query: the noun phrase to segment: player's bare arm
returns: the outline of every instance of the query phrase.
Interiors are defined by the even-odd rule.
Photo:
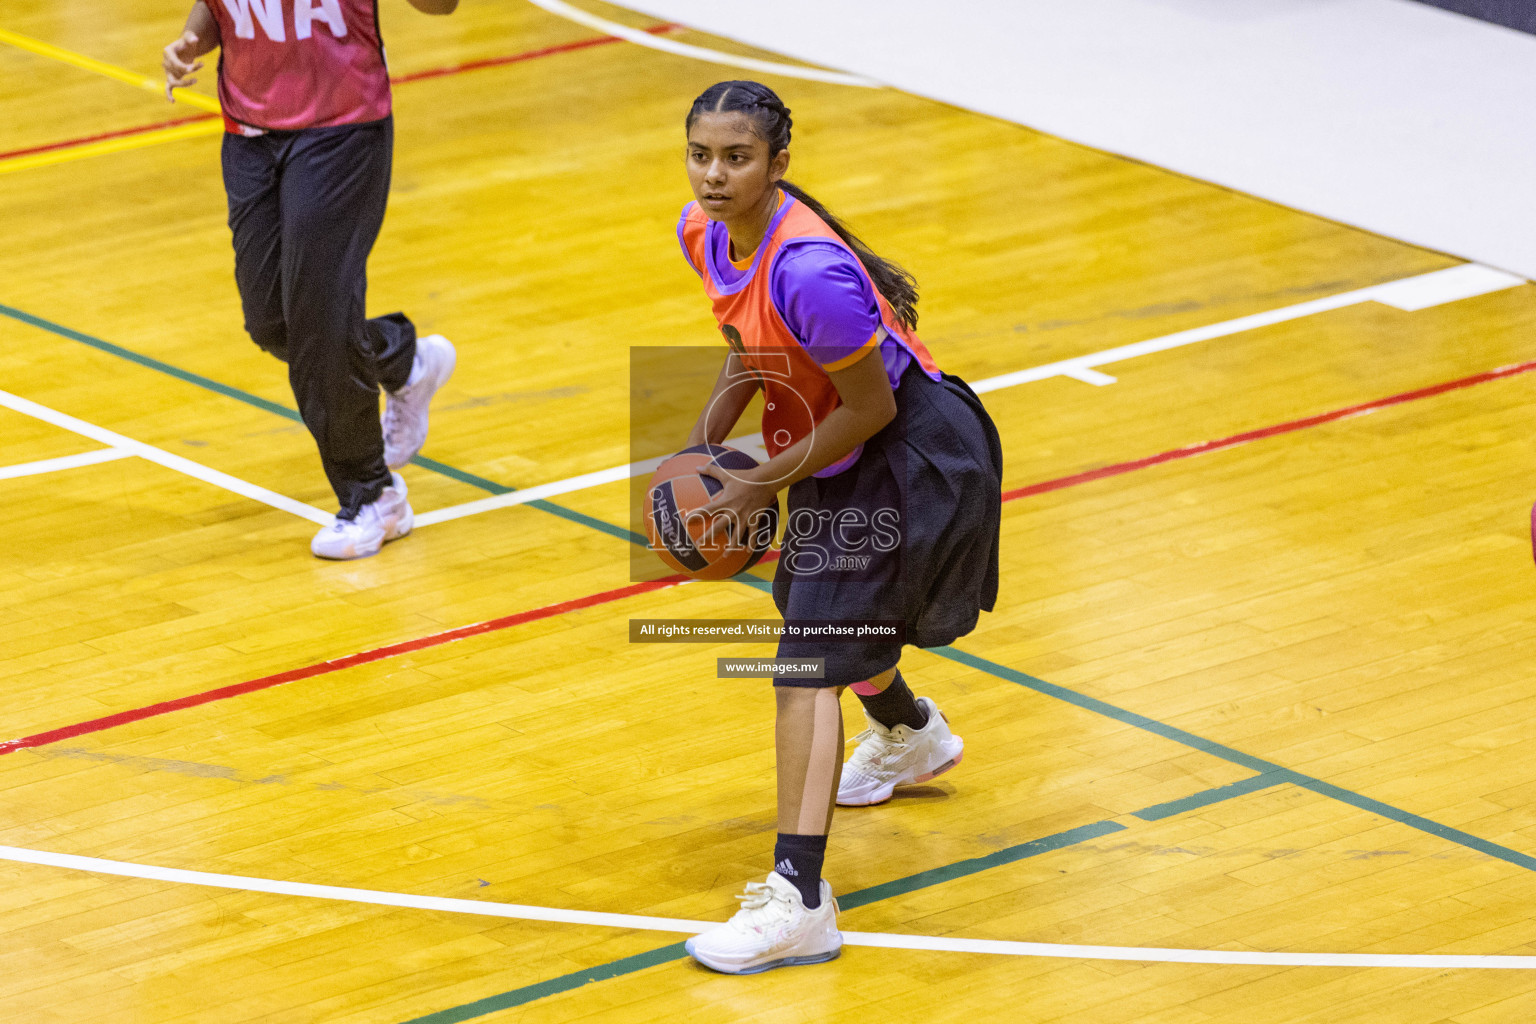
[[[164,48],[162,62],[166,78],[166,100],[174,102],[172,89],[191,86],[197,81],[195,74],[205,66],[199,58],[221,45],[216,21],[203,0],[197,0],[190,12],[182,34]]]

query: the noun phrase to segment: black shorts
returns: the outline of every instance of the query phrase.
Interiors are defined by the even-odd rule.
[[[824,679],[777,678],[775,686],[842,687],[877,675],[897,665],[904,642],[925,648],[948,644],[974,629],[981,610],[992,610],[997,595],[1002,457],[997,431],[979,399],[961,379],[947,375],[935,382],[913,361],[896,389],[897,417],[869,440],[855,465],[834,477],[804,479],[789,488],[785,538],[773,586],[775,602],[786,622],[901,622],[903,638],[856,640],[822,637],[782,637],[776,654],[780,659],[825,659]]]

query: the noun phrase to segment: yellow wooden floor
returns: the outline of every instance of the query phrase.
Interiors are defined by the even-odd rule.
[[[853,898],[844,930],[958,939],[1299,953],[1536,955],[1536,701],[1530,688],[1536,623],[1526,515],[1536,492],[1536,374],[1523,374],[1006,503],[1000,607],[951,655],[911,652],[906,675],[942,705],[968,746],[962,768],[883,807],[837,814],[827,876]],[[771,617],[761,589],[729,582],[647,592],[0,757],[0,1003],[5,1021],[52,1022],[857,1021],[1497,1024],[1530,1019],[1536,976],[1530,969],[1221,965],[849,946],[835,964],[738,979],[708,974],[670,949],[682,934],[386,907],[114,875],[19,861],[9,847],[256,878],[620,914],[718,921],[766,866],[774,829],[769,687],[714,680],[714,658],[769,648],[628,645],[629,617]],[[438,400],[426,454],[446,468],[406,470],[417,514],[628,462],[629,347],[719,342],[671,231],[685,199],[681,122],[691,97],[734,70],[617,42],[398,85],[395,190],[371,268],[371,309],[402,309],[459,345],[459,372]],[[617,483],[422,528],[372,560],[328,565],[307,554],[313,523],[137,457],[0,481],[0,737],[22,737],[630,585],[627,490]],[[797,117],[793,175],[922,281],[922,333],[945,368],[974,380],[1456,265],[1459,261],[902,93],[773,78]],[[292,406],[282,370],[242,335],[213,133],[26,165],[0,156],[0,390],[322,509],[331,499],[306,432],[260,401]],[[1113,365],[1110,387],[1057,378],[989,393],[1013,489],[1536,359],[1536,288],[1526,285],[1411,313],[1371,302]],[[199,114],[123,82],[0,42],[0,152],[11,153]],[[383,0],[381,15],[396,75],[538,50],[598,35],[517,0],[476,1],[444,20]],[[185,6],[138,0],[6,0],[0,28],[150,76]],[[102,443],[0,407],[0,468],[100,449]],[[1255,777],[1268,766],[1297,773],[1146,816],[1135,813]],[[1058,848],[990,867],[974,860],[1066,833]],[[671,38],[740,54],[739,45],[681,30]],[[649,19],[585,0],[585,8],[634,27]]]

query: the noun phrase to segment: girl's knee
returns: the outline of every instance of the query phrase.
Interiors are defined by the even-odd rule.
[[[247,322],[246,329],[255,344],[281,361],[288,362],[288,343],[286,326],[282,319],[257,323]]]

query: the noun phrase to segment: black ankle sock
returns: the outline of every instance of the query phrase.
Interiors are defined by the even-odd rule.
[[[797,887],[807,909],[814,909],[820,905],[821,899],[820,889],[821,873],[827,842],[827,836],[778,833],[774,855],[775,871]]]
[[[898,669],[891,684],[883,691],[870,695],[859,694],[856,688],[856,694],[871,718],[889,730],[897,725],[905,725],[915,730],[923,727],[928,722],[928,715],[925,709],[918,703]]]

